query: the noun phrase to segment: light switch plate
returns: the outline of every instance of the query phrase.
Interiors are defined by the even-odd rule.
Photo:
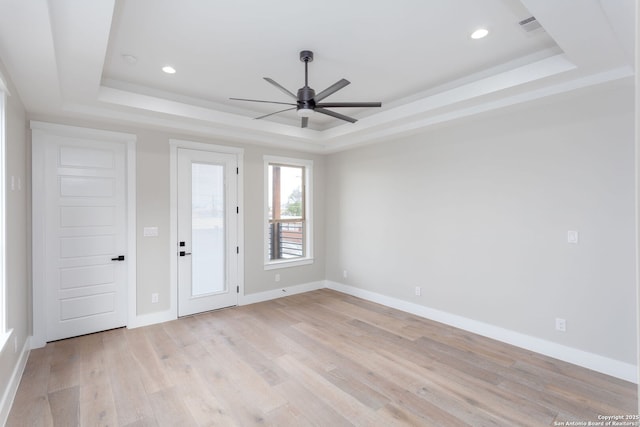
[[[567,242],[573,244],[577,244],[579,241],[579,235],[578,231],[573,230],[569,230],[567,233]]]

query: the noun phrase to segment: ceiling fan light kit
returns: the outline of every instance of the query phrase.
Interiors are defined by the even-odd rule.
[[[309,118],[316,112],[353,123],[357,121],[356,119],[327,109],[328,108],[348,108],[381,107],[382,102],[347,102],[321,103],[321,101],[351,83],[347,79],[342,79],[322,91],[318,95],[308,84],[308,63],[313,61],[313,52],[308,50],[304,50],[300,52],[300,59],[305,65],[305,83],[303,87],[298,90],[296,95],[270,78],[264,77],[265,80],[277,88],[288,96],[295,99],[296,103],[291,103],[250,99],[240,98],[229,98],[232,100],[288,105],[293,107],[291,107],[255,118],[260,119],[283,112],[296,110],[298,116],[301,117],[301,128],[307,127]]]
[[[300,117],[309,117],[313,116],[315,112],[313,109],[307,108],[300,108],[298,109],[297,110],[297,115]]]

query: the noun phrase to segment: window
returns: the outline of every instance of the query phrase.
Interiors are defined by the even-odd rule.
[[[313,262],[312,245],[311,207],[312,203],[312,173],[313,161],[305,160],[265,156],[265,268],[267,269],[309,264]]]

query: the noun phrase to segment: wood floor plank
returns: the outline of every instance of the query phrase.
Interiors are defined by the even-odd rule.
[[[49,393],[48,399],[50,404],[54,427],[80,426],[80,415],[79,386],[74,386],[74,387],[58,390]]]
[[[214,346],[211,341],[203,343],[209,354],[211,361],[226,369],[234,373],[229,379],[240,392],[263,414],[264,414],[287,404],[287,400],[278,393],[273,393],[271,386],[246,363],[236,356],[236,354],[230,347],[235,345],[233,342],[223,343]]]
[[[274,388],[283,395],[289,396],[289,404],[297,408],[301,408],[305,421],[302,425],[317,426],[334,426],[338,427],[347,426],[355,426],[352,422],[345,418],[324,401],[319,399],[314,391],[309,389],[304,385],[298,381],[290,380],[275,386]]]
[[[185,406],[195,421],[196,425],[201,426],[234,426],[239,425],[236,419],[233,418],[231,412],[216,394],[211,392],[200,381],[187,387],[180,387],[179,389]]]
[[[376,378],[371,384],[375,387],[379,387],[392,402],[404,405],[408,410],[417,415],[425,418],[425,421],[435,425],[449,425],[454,426],[463,424],[461,420],[443,410],[439,409],[437,405],[422,399],[406,387],[417,379],[412,373],[400,370],[391,362],[380,357],[376,352],[372,352],[366,349],[353,346],[352,341],[344,340],[337,340],[331,336],[331,332],[326,332],[310,325],[304,324],[297,324],[294,328],[304,332],[310,337],[323,343],[326,347],[330,347],[344,358],[354,361],[358,361],[361,366],[366,369],[367,377],[361,377],[368,385],[372,378]],[[384,373],[381,379],[376,377],[376,373]],[[381,380],[385,385],[380,387]]]
[[[50,373],[50,366],[52,357],[51,352],[51,347],[32,350],[24,370],[19,389],[20,391],[15,398],[10,417],[7,424],[9,426],[27,425],[32,426],[53,426],[53,420],[48,399],[48,380]],[[24,424],[17,424],[18,420]]]
[[[147,393],[153,393],[174,386],[166,369],[164,369],[163,362],[150,341],[150,336],[141,328],[130,330],[125,334],[129,351],[138,369],[138,374]]]
[[[80,426],[102,426],[104,427],[117,425],[117,413],[112,393],[111,382],[107,381],[108,382],[86,383],[80,386]]]
[[[118,329],[52,343],[31,352],[8,421],[7,426],[107,425],[132,427],[165,425],[224,426],[507,426],[541,426],[570,421],[597,421],[597,416],[638,413],[636,385],[403,312],[330,290],[320,290],[256,304],[195,315],[169,322],[131,330]]]
[[[56,348],[52,355],[50,366],[50,372],[48,384],[48,390],[50,393],[58,390],[71,388],[79,385],[81,381],[81,370],[80,357],[78,351],[78,346],[79,338],[72,338],[72,339],[60,341],[53,343]]]
[[[407,323],[392,316],[388,316],[384,314],[372,312],[363,307],[345,302],[340,299],[333,299],[328,303],[323,304],[328,308],[336,313],[346,314],[353,318],[356,318],[390,332],[409,339],[419,338],[423,333],[414,329],[407,328]]]
[[[130,425],[136,423],[143,425],[157,425],[147,392],[140,378],[138,365],[129,350],[125,334],[121,333],[104,339],[104,345],[105,359],[109,366],[109,377],[112,390],[112,395],[116,406],[118,425]]]
[[[357,425],[370,425],[373,421],[373,415],[365,406],[352,396],[335,387],[316,372],[304,363],[289,355],[284,355],[277,360],[281,367],[291,374],[296,380],[305,384],[307,388],[314,391],[316,398],[322,400],[334,409],[346,419]]]
[[[299,426],[312,425],[309,421],[303,417],[299,410],[289,404],[287,404],[265,414],[264,419],[264,425],[276,427],[287,426]]]
[[[262,411],[255,407],[254,403],[248,400],[236,383],[234,374],[226,366],[211,358],[209,352],[204,345],[193,345],[184,348],[195,371],[194,379],[190,382],[180,385],[184,388],[192,389],[191,384],[195,384],[203,390],[201,396],[207,399],[208,407],[212,409],[216,418],[224,419],[231,419],[238,425],[256,425],[258,420],[262,420],[264,415]],[[208,340],[213,345],[214,341],[210,339]],[[193,415],[197,411],[191,411]]]
[[[163,427],[186,426],[194,426],[196,423],[183,401],[182,394],[178,392],[176,387],[159,391],[150,394],[149,399],[159,426]]]

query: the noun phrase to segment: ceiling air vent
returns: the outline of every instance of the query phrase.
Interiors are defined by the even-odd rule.
[[[519,25],[524,31],[528,33],[537,32],[537,30],[541,30],[542,28],[541,24],[540,24],[534,16],[532,16],[519,22]]]

